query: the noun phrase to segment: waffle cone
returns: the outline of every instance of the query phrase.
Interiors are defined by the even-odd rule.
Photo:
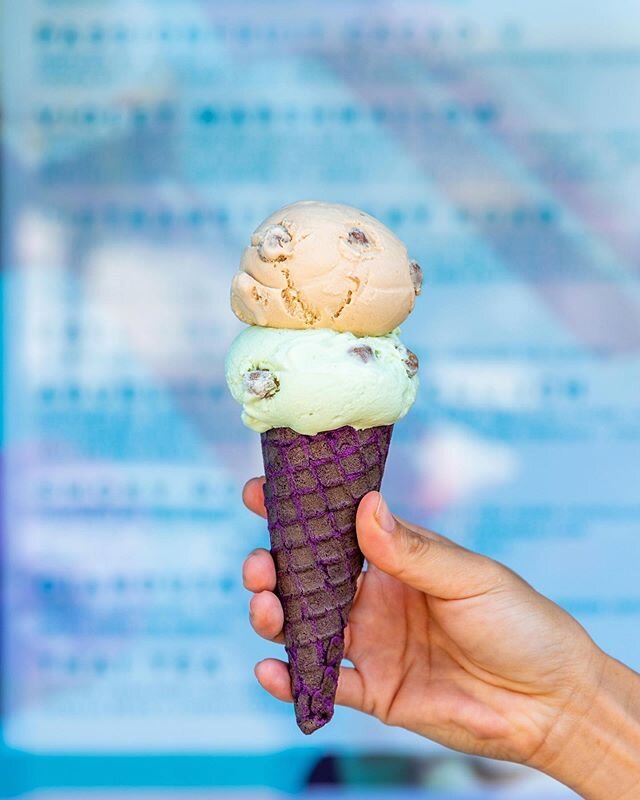
[[[297,722],[303,733],[310,734],[327,723],[333,714],[339,670],[344,651],[344,632],[363,562],[356,535],[355,521],[358,504],[365,494],[380,487],[393,426],[381,426],[359,431],[347,426],[336,430],[306,436],[287,428],[275,428],[261,435],[266,480],[265,499],[272,552],[276,566],[277,580],[276,590],[284,609],[284,634]]]

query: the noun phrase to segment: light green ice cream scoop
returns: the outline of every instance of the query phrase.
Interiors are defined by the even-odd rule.
[[[243,405],[242,419],[247,426],[260,433],[276,427],[287,427],[303,434],[311,435],[348,425],[359,430],[392,424],[405,415],[415,400],[418,383],[418,359],[401,343],[397,330],[383,336],[360,336],[328,329],[293,330],[251,326],[238,335],[228,352],[225,364],[226,378],[234,399]]]

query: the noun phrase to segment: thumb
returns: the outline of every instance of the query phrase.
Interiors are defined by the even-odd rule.
[[[508,569],[490,559],[470,551],[431,531],[410,525],[393,516],[380,492],[371,492],[362,499],[358,509],[356,523],[359,546],[370,564],[410,586],[427,594],[447,600],[467,598],[486,593],[501,586],[511,573]]]

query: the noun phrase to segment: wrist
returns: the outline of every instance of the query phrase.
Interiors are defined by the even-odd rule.
[[[572,788],[588,800],[632,800],[640,796],[640,676],[619,662],[596,649],[595,666],[586,685],[578,688],[564,709],[546,744],[545,753],[540,753],[540,763],[533,765]]]

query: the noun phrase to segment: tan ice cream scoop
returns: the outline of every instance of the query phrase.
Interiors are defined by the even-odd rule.
[[[404,321],[413,308],[416,295],[420,292],[422,273],[418,264],[409,259],[404,244],[383,224],[371,216],[350,206],[312,201],[302,201],[284,207],[267,218],[254,232],[241,260],[240,269],[232,281],[231,304],[235,315],[246,324],[290,329],[325,328],[362,335],[377,336],[390,332]]]

